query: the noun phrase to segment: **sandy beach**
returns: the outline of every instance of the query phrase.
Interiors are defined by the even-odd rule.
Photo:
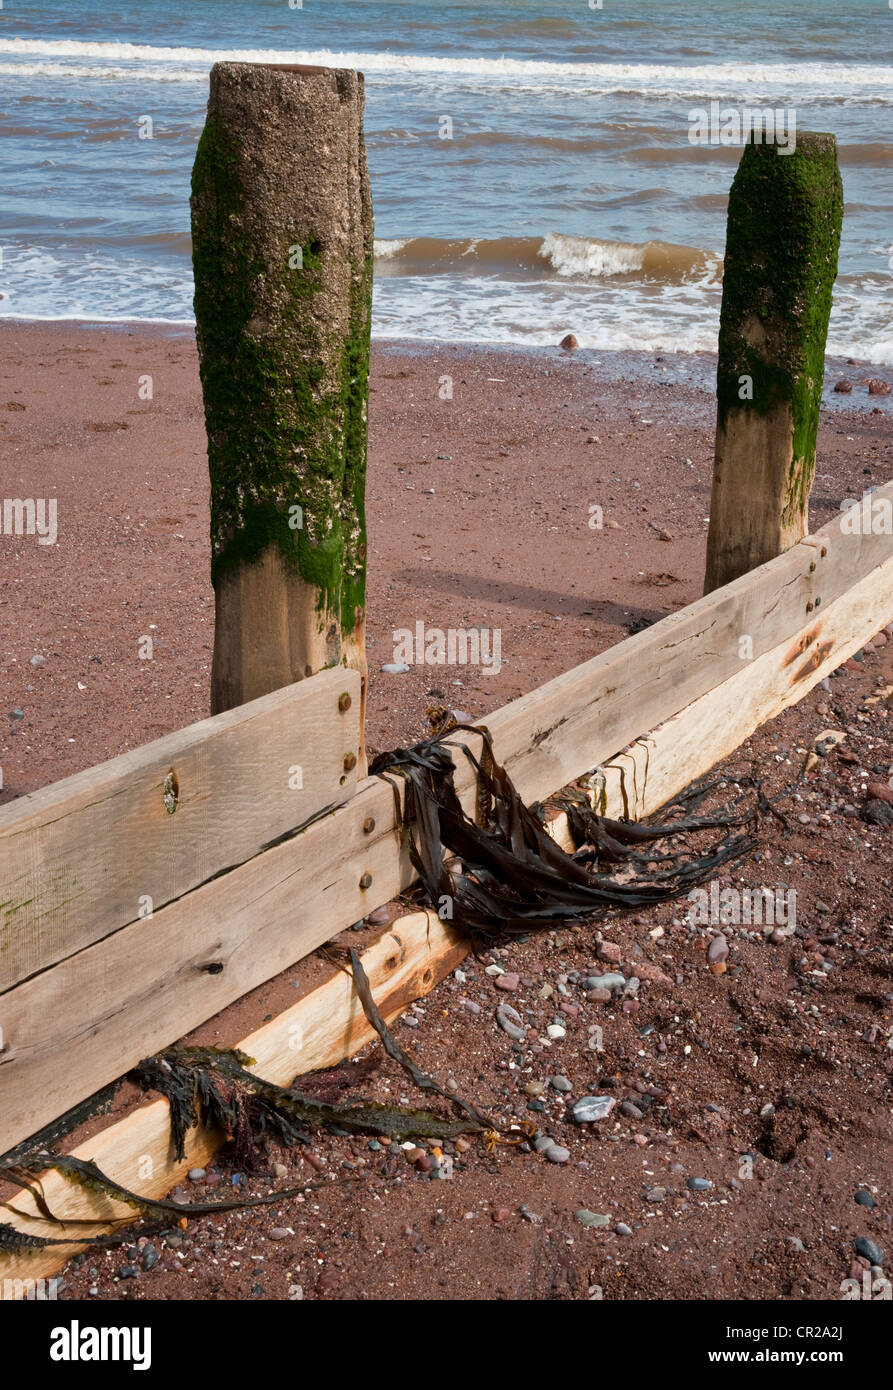
[[[883,690],[893,689],[893,647],[882,633],[877,647],[757,733],[718,770],[731,780],[756,770],[770,792],[790,796],[801,753],[832,718],[848,731],[846,758],[827,759],[805,787],[792,834],[769,822],[734,881],[754,885],[783,878],[801,897],[796,938],[778,945],[739,931],[722,981],[704,966],[705,938],[685,926],[678,903],[599,925],[552,931],[479,955],[412,1009],[401,1037],[420,1064],[487,1107],[566,1135],[566,1090],[609,1089],[624,1108],[611,1133],[562,1168],[525,1153],[502,1156],[448,1144],[458,1181],[436,1184],[398,1149],[319,1133],[310,1152],[272,1148],[240,1175],[225,1152],[174,1196],[184,1203],[236,1186],[250,1194],[327,1173],[363,1181],[362,1196],[334,1183],[299,1203],[202,1218],[120,1248],[77,1257],[63,1271],[62,1299],[623,1299],[830,1298],[868,1266],[852,1259],[855,1237],[887,1235],[884,1019],[890,1014],[882,908],[889,900],[883,830],[857,820],[864,777],[893,763]],[[712,463],[713,359],[376,344],[370,383],[368,650],[371,749],[410,744],[427,733],[426,708],[443,702],[475,719],[700,595]],[[4,324],[0,432],[7,495],[58,499],[56,544],[40,546],[37,535],[0,536],[4,802],[208,715],[213,628],[204,426],[193,336],[158,329]],[[868,394],[868,378],[893,374],[853,363],[829,363],[811,518],[817,526],[850,497],[893,476],[888,396]],[[501,632],[501,669],[416,667],[398,676],[379,670],[393,660],[395,629],[481,625]],[[203,1024],[186,1041],[228,1046],[305,994],[333,969],[330,950],[307,957]],[[610,1016],[611,1053],[592,1058],[578,979],[616,965],[645,979],[639,997]],[[541,1032],[559,1004],[568,1035],[555,1052],[537,1042],[524,1068],[491,1017],[499,997],[488,964],[516,973],[514,1001]],[[406,1081],[387,1064],[362,1083],[363,1094],[383,1102],[403,1093]],[[329,943],[335,954],[364,943],[375,929],[358,924]],[[111,1112],[118,1116],[138,1103],[135,1087],[125,1082]],[[871,1214],[852,1200],[860,1186],[879,1200]],[[100,1115],[66,1140],[77,1143],[109,1120]],[[139,659],[143,637],[153,636],[154,660]],[[611,1228],[584,1231],[581,1212]],[[841,376],[853,382],[848,395],[830,389]]]
[[[373,752],[416,740],[427,732],[426,709],[438,702],[477,718],[700,595],[712,465],[714,360],[710,357],[442,347],[377,343],[372,356],[367,507],[369,535],[367,643],[370,674],[368,737]],[[207,716],[214,598],[209,575],[207,462],[197,358],[192,334],[157,328],[8,323],[1,324],[0,434],[6,497],[57,499],[57,543],[43,546],[36,535],[0,535],[0,653],[3,802]],[[843,500],[893,475],[889,397],[868,394],[866,381],[893,371],[830,362],[811,517],[820,526]],[[380,672],[394,657],[394,632],[420,623],[445,630],[481,626],[501,632],[501,669],[414,667],[404,676]],[[854,383],[851,395],[835,395],[830,388],[843,375]],[[141,638],[153,637],[154,659],[140,659]]]

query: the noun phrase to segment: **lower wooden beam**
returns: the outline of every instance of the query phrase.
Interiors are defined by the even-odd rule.
[[[297,1074],[329,1066],[356,1052],[375,1038],[356,996],[349,973],[340,972],[278,1016],[234,1045],[254,1058],[258,1074],[280,1085],[288,1085]],[[206,1165],[223,1141],[221,1132],[200,1127],[189,1132],[184,1160],[176,1162],[171,1155],[168,1101],[158,1100],[141,1106],[73,1150],[77,1157],[94,1161],[103,1172],[142,1196],[163,1197],[194,1167]],[[425,995],[465,957],[469,943],[434,914],[422,910],[398,919],[363,953],[362,959],[379,1011],[390,1022],[414,1000]],[[96,1235],[114,1219],[134,1218],[133,1209],[70,1183],[51,1170],[42,1175],[43,1192],[51,1211],[63,1218],[97,1221]],[[84,1246],[74,1235],[70,1244],[0,1258],[0,1299],[11,1287],[3,1281],[47,1279]],[[27,1233],[59,1238],[63,1230],[41,1220],[30,1195],[22,1193],[11,1204],[38,1217],[30,1222],[0,1206],[0,1219]]]

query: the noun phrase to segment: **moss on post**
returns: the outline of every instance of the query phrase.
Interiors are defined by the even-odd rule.
[[[834,135],[799,132],[794,153],[784,153],[777,145],[750,143],[744,150],[730,191],[717,375],[717,431],[705,587],[707,593],[781,553],[802,538],[808,527],[808,500],[813,478],[826,339],[842,224],[843,194]]]
[[[363,133],[363,78],[352,71],[221,62],[212,69],[208,111],[194,166],[191,199],[197,332],[208,441],[211,500],[212,573],[217,600],[211,705],[216,713],[339,662],[365,671],[364,643],[366,536],[364,514],[373,224]]]

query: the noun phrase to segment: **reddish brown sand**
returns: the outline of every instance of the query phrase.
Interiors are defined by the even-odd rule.
[[[824,758],[788,804],[792,833],[767,821],[760,848],[728,881],[797,889],[798,935],[776,946],[731,927],[728,972],[712,975],[703,955],[711,930],[683,925],[680,906],[532,937],[497,954],[522,981],[506,996],[473,958],[464,984],[444,981],[397,1031],[420,1063],[502,1118],[528,1118],[571,1150],[566,1166],[512,1150],[453,1152],[453,1181],[433,1182],[400,1155],[370,1150],[366,1142],[323,1135],[313,1145],[324,1171],[360,1179],[357,1190],[335,1185],[300,1202],[195,1221],[153,1242],[161,1256],[151,1270],[142,1249],[93,1254],[67,1267],[62,1297],[167,1298],[305,1298],[584,1298],[838,1298],[860,1234],[890,1252],[890,830],[858,820],[866,779],[890,776],[893,645],[886,644],[761,731],[725,771],[757,770],[772,791],[794,782],[815,734],[830,726],[847,730],[846,755]],[[699,594],[711,465],[711,362],[377,347],[373,361],[369,495],[370,744],[380,749],[423,736],[432,692],[476,718]],[[139,333],[7,325],[0,410],[5,495],[59,497],[59,544],[0,536],[4,800],[206,715],[212,631],[202,421],[192,340]],[[854,394],[833,401],[823,424],[813,522],[892,473],[886,397],[869,397],[861,381],[878,371],[849,367]],[[479,622],[503,632],[500,674],[440,667],[386,677],[377,668],[393,657],[393,629],[418,622],[445,629]],[[211,1021],[195,1036],[230,1045],[320,977],[317,960],[304,962]],[[610,1120],[583,1129],[566,1119],[566,1094],[549,1088],[531,1112],[524,1084],[566,1075],[572,1101],[590,1092],[619,1100]],[[642,977],[637,1009],[590,1002],[567,974],[592,969]],[[247,1179],[254,1193],[317,1175],[298,1154],[270,1153]],[[493,1022],[496,1004],[506,997],[532,1027],[521,1055]],[[363,1093],[423,1104],[390,1061]],[[224,1157],[210,1176],[183,1195],[211,1199],[233,1180]],[[538,1041],[562,1004],[568,1037],[549,1046]],[[606,1229],[585,1229],[573,1214],[581,1207],[610,1218]],[[618,947],[619,966],[597,959],[599,934]],[[137,659],[140,636],[156,637],[154,662]],[[138,377],[153,375],[154,401],[137,400]],[[591,1024],[604,1027],[604,1053],[588,1049]],[[604,508],[604,530],[588,528],[590,503]],[[854,1203],[861,1185],[874,1192],[874,1211]],[[453,376],[453,401],[438,399],[442,375]],[[686,1188],[689,1176],[714,1182],[704,1195]],[[668,982],[646,979],[649,960]],[[629,1094],[639,1114],[619,1110]]]

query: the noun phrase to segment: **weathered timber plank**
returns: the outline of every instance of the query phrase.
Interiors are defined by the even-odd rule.
[[[893,558],[837,600],[800,634],[745,666],[740,672],[600,765],[606,777],[607,815],[638,820],[648,816],[731,753],[760,726],[796,702],[893,618]],[[572,847],[564,814],[550,821],[550,833],[566,848]]]
[[[8,1049],[0,1055],[0,1087],[8,1100],[0,1109],[0,1153],[152,1051],[181,1035],[409,885],[413,874],[396,832],[391,786],[374,779],[364,781],[352,802],[299,835],[159,911],[150,927],[138,922],[0,998],[0,1023]],[[640,711],[657,708],[651,727],[678,712],[694,671],[707,690],[716,671],[741,671],[738,637],[748,634],[760,655],[781,611],[788,612],[781,640],[792,642],[804,626],[791,627],[799,605],[791,597],[806,578],[811,584],[830,554],[847,574],[858,573],[876,553],[893,551],[891,536],[846,536],[828,531],[789,552],[691,607],[703,615],[692,631],[691,609],[685,609],[486,720],[496,735],[496,749],[527,801],[548,795],[615,752],[649,727]],[[58,1048],[76,1047],[78,1069],[59,1078]],[[740,605],[748,626],[727,609],[731,590],[745,590]],[[866,591],[890,590],[885,571],[869,574]],[[820,598],[825,612],[837,578],[825,571]],[[472,778],[462,758],[458,780],[469,800]],[[663,688],[659,701],[651,693],[652,680]],[[681,784],[704,769],[688,767]],[[750,581],[762,596],[754,609]],[[643,672],[651,673],[645,686],[636,686]],[[540,722],[541,709],[553,722]]]
[[[366,1045],[375,1037],[362,1012],[348,976],[340,972],[297,1003],[235,1045],[255,1058],[257,1073],[279,1084],[288,1084],[297,1073],[332,1065]],[[220,1132],[202,1128],[189,1132],[185,1159],[178,1163],[170,1155],[168,1102],[160,1100],[142,1105],[74,1149],[76,1156],[94,1161],[105,1173],[144,1196],[162,1197],[183,1178],[190,1167],[206,1164],[222,1141]],[[427,993],[464,958],[468,945],[433,913],[415,912],[395,921],[361,956],[380,1011],[387,1021],[393,1020],[411,1001]],[[62,1217],[97,1221],[99,1227],[116,1218],[133,1218],[132,1209],[69,1183],[50,1170],[42,1178],[43,1190],[51,1210]],[[82,1247],[73,1235],[72,1244],[0,1258],[0,1298],[4,1280],[48,1278]],[[59,1228],[17,1216],[6,1207],[0,1207],[0,1220],[32,1234],[61,1235]],[[37,1213],[29,1195],[17,1195],[13,1204],[22,1210]]]
[[[485,719],[494,737],[496,750],[526,800],[543,798],[725,681],[741,669],[740,638],[751,638],[753,661],[799,632],[807,621],[893,555],[893,538],[889,533],[845,534],[837,517],[829,524],[783,554],[522,697]],[[872,494],[877,509],[893,501],[893,482]]]
[[[648,814],[734,749],[755,727],[795,702],[893,616],[893,558],[852,588],[791,640],[782,643],[647,735],[648,765],[641,745],[606,761],[608,814]],[[294,1073],[328,1065],[360,1048],[371,1036],[346,975],[340,974],[237,1045],[256,1058],[258,1072],[284,1085]],[[398,920],[363,957],[381,1011],[390,1020],[457,965],[467,949],[461,939],[432,913],[417,913]],[[152,1196],[161,1196],[179,1181],[190,1166],[207,1161],[221,1137],[204,1131],[192,1133],[186,1159],[179,1165],[169,1161],[167,1104],[159,1101],[135,1111],[74,1152],[93,1159],[110,1175]],[[71,1186],[50,1172],[43,1181],[52,1209],[64,1215],[107,1219],[125,1210]],[[74,1245],[0,1261],[0,1278],[48,1278],[78,1247]],[[381,793],[390,789],[367,782],[356,800],[366,821],[375,809],[382,813]],[[2,1218],[26,1230],[45,1229],[2,1210]],[[549,829],[561,843],[567,841],[564,817],[557,817]],[[150,1178],[145,1178],[145,1155],[152,1159]],[[16,1204],[31,1209],[30,1198],[16,1198]],[[632,759],[636,764],[636,790],[633,794]],[[625,797],[620,788],[621,768],[626,785]]]
[[[355,792],[356,771],[345,773],[344,756],[358,749],[360,677],[355,671],[330,670],[122,755],[0,808],[0,993],[140,918],[142,932],[151,931],[145,916],[216,874],[255,855],[264,845],[330,805],[343,803]],[[339,712],[339,696],[349,694],[351,709]]]
[[[665,723],[605,765],[612,814],[641,819],[672,798],[692,780],[729,755],[761,725],[796,702],[893,619],[893,557],[828,607],[797,637],[773,649]]]

